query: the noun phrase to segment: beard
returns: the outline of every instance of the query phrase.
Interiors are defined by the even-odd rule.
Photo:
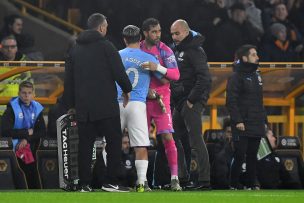
[[[157,45],[160,41],[160,39],[157,39],[153,40],[150,38],[146,38],[146,42],[151,45]]]

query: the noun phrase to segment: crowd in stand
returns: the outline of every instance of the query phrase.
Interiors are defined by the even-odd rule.
[[[96,0],[84,1],[75,0],[71,1],[51,1],[47,7],[51,13],[54,13],[60,17],[65,19],[67,16],[68,8],[77,8],[80,10],[81,18],[79,22],[79,26],[86,30],[86,20],[89,15],[95,12],[101,12],[105,14],[112,23],[109,27],[108,37],[118,49],[125,47],[121,38],[121,31],[124,26],[128,24],[133,24],[139,26],[143,20],[149,17],[155,17],[161,21],[163,29],[162,39],[167,45],[172,43],[169,31],[170,24],[176,19],[181,18],[186,20],[192,29],[202,34],[206,38],[203,46],[208,56],[209,61],[218,61],[220,62],[231,61],[236,48],[243,44],[252,44],[258,47],[261,62],[291,62],[304,61],[303,37],[304,35],[304,0],[193,0],[165,0],[156,0],[152,2],[145,0],[131,0],[127,1],[111,0]],[[4,18],[4,26],[0,33],[0,40],[9,35],[15,36],[17,43],[19,52],[27,55],[27,59],[32,60],[43,60],[43,55],[38,51],[34,49],[34,40],[31,34],[21,32],[23,24],[21,16],[16,15],[12,15]],[[28,1],[31,3],[38,4],[37,1]]]
[[[230,61],[237,47],[243,44],[252,44],[258,47],[261,58],[261,61],[277,62],[282,61],[292,62],[304,60],[303,51],[304,19],[304,1],[300,0],[157,0],[153,1],[143,0],[131,0],[127,1],[113,0],[96,0],[84,1],[75,0],[71,1],[52,1],[51,11],[64,18],[67,12],[63,10],[71,7],[78,8],[81,14],[80,27],[86,28],[85,23],[88,16],[95,12],[100,12],[105,14],[112,23],[109,27],[109,32],[108,36],[119,49],[124,46],[121,37],[121,31],[124,26],[128,24],[133,24],[139,26],[143,20],[149,17],[154,17],[160,20],[162,24],[163,30],[162,40],[169,45],[172,42],[169,31],[169,27],[174,20],[180,18],[185,19],[189,24],[192,29],[202,34],[206,39],[203,46],[208,56],[209,61]]]

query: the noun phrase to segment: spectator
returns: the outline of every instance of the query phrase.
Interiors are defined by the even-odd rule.
[[[232,131],[234,152],[234,160],[231,169],[231,176],[230,185],[231,189],[239,189],[239,185],[242,165],[245,161],[247,165],[248,181],[248,187],[254,189],[255,189],[257,153],[261,137],[265,135],[265,125],[267,122],[266,112],[263,105],[263,84],[262,79],[258,71],[259,63],[259,58],[257,54],[256,47],[252,45],[243,45],[237,50],[236,55],[237,60],[234,66],[234,71],[233,75],[229,77],[227,85],[226,107],[227,107],[230,115]]]
[[[127,105],[129,98],[129,92],[133,89],[129,80],[117,50],[109,41],[105,39],[108,24],[105,16],[99,13],[94,13],[88,19],[88,30],[83,31],[78,37],[76,41],[76,45],[72,48],[66,61],[65,80],[63,98],[67,109],[76,109],[76,120],[78,124],[79,142],[79,165],[79,183],[81,192],[89,192],[93,191],[90,185],[92,177],[91,165],[92,150],[96,136],[102,137],[105,136],[107,143],[106,147],[107,157],[107,164],[106,183],[102,185],[102,190],[109,191],[127,192],[129,189],[118,185],[118,176],[120,171],[121,161],[121,139],[122,135],[120,121],[119,106],[117,100],[116,82],[122,87],[124,99],[124,105]]]
[[[303,49],[302,38],[301,34],[293,23],[289,21],[288,16],[289,14],[286,5],[283,3],[279,3],[274,6],[274,10],[272,22],[271,24],[276,23],[280,23],[286,26],[287,30],[287,38],[290,42],[293,47],[299,52]]]
[[[234,54],[237,48],[244,44],[249,44],[257,45],[259,41],[260,33],[247,19],[247,16],[244,5],[237,3],[231,7],[231,18],[219,26],[218,27],[215,33],[214,48],[214,61],[229,61],[234,58]]]
[[[23,28],[23,21],[21,17],[21,16],[14,14],[7,16],[4,19],[4,26],[1,31],[0,34],[0,40],[1,40],[5,37],[10,36],[8,35],[13,35],[17,38],[18,38],[17,36],[21,35]],[[19,42],[18,39],[17,41]]]
[[[1,41],[1,47],[0,60],[3,61],[23,61],[27,60],[27,59],[26,55],[23,54],[18,51],[18,45],[16,39],[13,35],[11,35],[4,37]]]
[[[287,27],[280,23],[275,23],[271,25],[270,30],[272,36],[271,38],[267,40],[267,39],[262,43],[260,51],[261,55],[261,61],[266,62],[294,62],[299,60],[299,54],[296,50],[292,45],[291,41],[287,38]],[[303,48],[302,49],[298,51],[302,51]]]
[[[229,188],[230,182],[229,178],[230,176],[230,169],[233,156],[233,146],[231,130],[231,125],[230,118],[226,118],[223,122],[224,137],[216,143],[214,145],[214,159],[212,163],[211,164],[211,180],[212,188],[219,189],[225,189]]]
[[[277,189],[279,186],[281,181],[280,180],[280,159],[273,150],[272,153],[267,156],[264,158],[258,161],[257,166],[257,175],[261,188],[268,189]],[[274,150],[277,148],[277,142],[272,130],[268,127],[267,126],[266,133],[266,139],[267,139],[271,149]]]
[[[262,20],[262,13],[260,9],[256,7],[254,1],[252,0],[238,0],[240,3],[244,5],[246,13],[247,14],[248,20],[253,26],[254,27],[259,30],[260,34],[263,34],[264,32]]]
[[[39,143],[39,139],[46,136],[46,129],[42,111],[43,111],[42,105],[34,100],[34,88],[32,83],[25,81],[19,85],[19,90],[18,97],[12,98],[6,109],[2,118],[2,130],[3,136],[9,137],[13,138],[13,144],[16,154],[19,165],[25,174],[28,186],[30,189],[34,189],[41,188],[41,183],[40,185],[36,164],[36,151]]]
[[[22,36],[24,35],[23,30],[23,20],[21,16],[14,14],[13,14],[6,17],[5,16],[4,22],[4,26],[1,31],[0,34],[0,40],[1,40],[6,37],[12,35],[14,36],[17,42],[18,47],[21,53],[22,53],[23,49],[27,48],[29,42],[27,42],[29,33],[27,36]],[[33,38],[32,35],[31,38]]]
[[[1,43],[0,54],[0,61],[22,61],[27,60],[26,56],[25,55],[18,52],[18,49],[16,40],[14,36],[10,35],[2,39]],[[4,80],[0,82],[0,96],[5,97],[11,97],[16,96],[18,95],[18,91],[19,85],[21,81],[29,80],[30,78],[30,73],[26,72],[27,73],[17,74]],[[12,69],[11,67],[6,67],[4,66],[0,68],[0,74],[6,73]],[[7,106],[1,105],[0,106],[0,115],[2,115],[6,107]]]
[[[214,36],[217,28],[219,26],[229,19],[228,14],[228,10],[226,6],[227,0],[215,0],[217,1],[207,3],[203,1],[198,5],[197,4],[195,8],[193,8],[194,10],[191,14],[187,14],[191,16],[190,25],[192,28],[200,33],[204,36],[208,39],[204,42],[204,48],[208,55],[209,60],[214,60],[214,55],[218,50],[214,50],[214,41],[216,40]]]
[[[124,135],[123,133],[122,142],[122,174],[120,178],[120,180],[123,186],[124,185],[130,187],[134,187],[136,184],[137,175],[136,174],[135,159],[134,152],[130,147],[130,141],[127,130],[126,129]]]
[[[274,4],[275,5],[279,3],[283,2],[283,0],[256,0],[254,1],[258,8],[261,9],[262,13],[261,18],[262,16],[262,20],[264,31],[266,31],[269,27],[272,21],[273,11]]]
[[[174,107],[173,118],[173,123],[175,131],[176,140],[181,140],[185,154],[188,170],[190,169],[191,148],[195,150],[197,154],[198,164],[198,181],[185,187],[188,189],[201,190],[210,188],[210,169],[208,152],[204,141],[202,137],[202,114],[208,99],[211,86],[211,78],[208,67],[207,61],[207,57],[202,47],[201,47],[204,39],[199,33],[191,32],[187,22],[183,20],[176,20],[171,26],[171,32],[172,38],[176,46],[174,49],[181,75],[179,80],[171,83],[172,99]]]

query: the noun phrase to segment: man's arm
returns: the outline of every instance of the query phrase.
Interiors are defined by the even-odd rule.
[[[46,127],[45,122],[43,117],[43,113],[41,112],[37,118],[34,126],[33,133],[30,137],[29,135],[29,141],[37,140],[41,138],[46,136]]]
[[[66,60],[65,63],[65,71],[64,84],[63,101],[68,110],[75,107],[75,96],[74,79],[74,75],[72,59],[71,53],[69,53],[69,55]]]
[[[240,98],[241,87],[242,85],[240,78],[235,74],[229,78],[227,83],[226,102],[226,106],[230,114],[231,120],[236,123],[242,123],[244,122],[240,112],[238,102]]]
[[[14,129],[15,116],[12,108],[9,104],[7,107],[7,108],[2,117],[2,122],[1,126],[2,130],[2,135],[5,137],[10,137],[14,139],[29,139],[29,133],[28,129]]]
[[[166,79],[176,81],[180,78],[180,74],[177,63],[176,58],[172,50],[168,47],[166,48],[168,49],[167,51],[163,58],[165,68],[167,68],[167,71],[165,77]]]
[[[117,50],[112,43],[108,42],[109,43],[105,43],[106,47],[106,53],[108,60],[113,76],[115,80],[121,88],[124,93],[128,93],[132,91],[132,85],[126,73],[120,56]]]
[[[211,78],[207,62],[207,57],[205,53],[202,48],[197,48],[188,53],[189,55],[191,65],[194,67],[194,74],[196,78],[196,80],[195,84],[190,93],[188,96],[188,101],[192,104],[196,103],[201,101],[203,95],[204,101],[205,99],[204,103],[206,103],[209,97],[209,93],[211,88]]]

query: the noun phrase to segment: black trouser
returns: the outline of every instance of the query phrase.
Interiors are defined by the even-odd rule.
[[[173,124],[175,132],[175,138],[176,142],[181,141],[182,145],[177,144],[176,147],[182,146],[184,150],[178,149],[178,156],[184,156],[180,152],[184,151],[184,154],[188,171],[190,170],[191,156],[191,149],[193,149],[197,152],[198,170],[199,176],[197,181],[204,182],[209,184],[210,180],[210,170],[209,157],[205,142],[204,141],[202,135],[202,113],[204,109],[202,103],[195,103],[191,109],[188,106],[185,101],[180,112],[175,109],[173,115]],[[179,160],[179,164],[184,164],[180,162],[180,157]]]
[[[92,177],[91,167],[92,159],[92,152],[94,143],[97,136],[101,137],[105,136],[106,140],[107,164],[106,183],[117,184],[118,182],[118,176],[120,175],[121,163],[121,154],[122,136],[120,120],[120,116],[104,119],[91,122],[78,122],[79,144],[78,166],[79,172],[79,179],[80,185],[86,185],[91,183]],[[99,161],[100,159],[96,160]]]
[[[39,179],[37,167],[36,162],[31,163],[29,164],[25,164],[24,161],[18,158],[17,157],[18,163],[20,167],[23,171],[25,175],[27,183],[29,189],[41,189],[41,185]]]
[[[256,175],[257,154],[260,142],[261,137],[255,137],[239,136],[239,140],[238,141],[234,141],[234,160],[231,169],[231,176],[230,185],[233,187],[237,188],[239,184],[242,167],[242,163],[246,162],[246,167],[248,187],[253,187],[255,183]]]

